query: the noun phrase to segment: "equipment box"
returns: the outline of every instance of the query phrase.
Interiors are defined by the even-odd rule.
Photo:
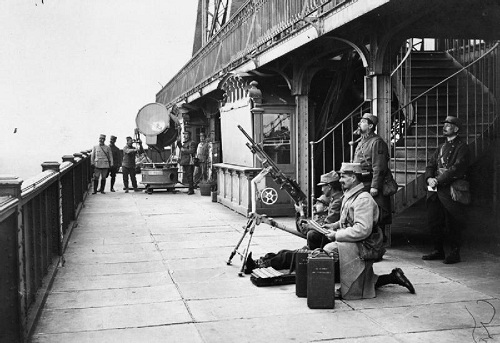
[[[310,254],[308,258],[307,269],[307,303],[309,308],[314,309],[333,309],[334,305],[335,287],[334,258],[326,255],[327,254],[320,254],[317,256]]]

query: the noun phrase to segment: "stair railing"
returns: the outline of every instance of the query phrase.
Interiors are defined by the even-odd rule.
[[[423,174],[426,162],[439,143],[439,125],[444,116],[453,115],[461,118],[464,124],[463,129],[464,138],[469,145],[473,144],[472,150],[477,157],[479,151],[484,149],[486,138],[495,132],[497,101],[499,95],[498,78],[498,42],[488,45],[481,40],[482,55],[478,56],[478,48],[466,48],[463,44],[454,46],[456,50],[453,54],[448,51],[449,56],[462,56],[461,60],[465,60],[464,56],[468,58],[469,63],[423,92],[408,102],[406,96],[399,98],[404,104],[391,114],[391,155],[393,159],[392,171],[404,173],[403,185],[407,185],[414,179],[412,191],[404,187],[402,203],[403,208],[410,205],[409,193],[416,199],[424,194],[423,180],[418,180],[418,176]],[[404,82],[409,85],[410,92],[413,85],[407,81],[414,79],[405,77]],[[414,140],[412,145],[408,143],[409,136]],[[455,57],[455,66],[461,65]],[[470,55],[477,57],[471,62]],[[400,184],[403,179],[397,178]],[[401,158],[401,151],[405,152]]]
[[[370,112],[371,106],[369,101],[363,101],[343,119],[334,126],[318,140],[310,142],[310,173],[311,190],[310,213],[313,213],[313,207],[315,196],[315,175],[316,171],[315,166],[317,154],[320,154],[322,168],[321,175],[340,166],[342,161],[352,160],[354,136],[354,131],[359,120],[365,112]],[[331,163],[327,159],[327,153],[331,153]],[[350,150],[345,149],[348,144],[350,146]],[[341,157],[338,159],[339,151]],[[332,169],[327,169],[327,166],[331,167]],[[315,149],[316,146],[320,148]]]

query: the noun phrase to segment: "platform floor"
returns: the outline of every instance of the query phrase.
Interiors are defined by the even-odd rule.
[[[211,342],[215,343],[228,342],[385,342],[500,342],[500,257],[472,248],[464,248],[462,264],[445,265],[439,261],[423,261],[420,257],[429,250],[418,231],[424,217],[397,217],[394,224],[395,241],[382,262],[375,263],[375,271],[380,274],[388,273],[396,266],[400,266],[416,288],[416,296],[399,286],[387,286],[380,289],[375,299],[350,301],[337,299],[333,310],[312,310],[307,307],[306,299],[296,297],[294,285],[259,288],[251,283],[248,276],[238,277],[241,261],[237,255],[230,266],[225,263],[242,234],[246,218],[219,204],[212,203],[210,196],[187,195],[185,189],[175,193],[156,191],[152,194],[141,192],[124,194],[121,183],[117,183],[115,193],[89,195],[67,247],[64,266],[59,268],[31,340],[38,343],[75,342]],[[304,246],[305,240],[262,223],[255,231],[251,247],[254,257],[285,248],[294,249]],[[282,223],[294,224],[290,218],[280,219]]]

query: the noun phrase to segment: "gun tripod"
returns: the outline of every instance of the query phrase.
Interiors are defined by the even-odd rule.
[[[241,237],[233,250],[230,255],[228,261],[226,261],[227,265],[231,265],[233,257],[237,254],[243,257],[242,265],[239,273],[237,274],[241,277],[245,276],[244,275],[244,270],[246,263],[250,246],[254,231],[256,226],[261,224],[263,222],[271,226],[293,234],[302,238],[306,238],[306,236],[299,232],[275,221],[273,218],[270,218],[265,215],[260,215],[254,212],[250,213],[243,233]],[[246,248],[242,254],[238,250],[244,239],[247,234],[249,234],[249,237]]]

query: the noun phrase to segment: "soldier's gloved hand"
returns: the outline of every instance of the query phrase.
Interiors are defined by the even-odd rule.
[[[374,188],[371,188],[370,191],[371,196],[374,197],[378,195],[378,189]]]

